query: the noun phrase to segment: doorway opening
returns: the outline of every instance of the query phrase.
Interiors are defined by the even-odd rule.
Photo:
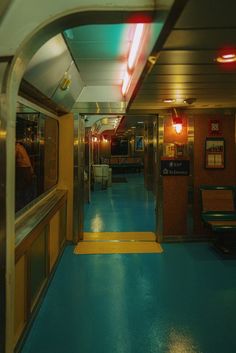
[[[119,241],[123,240],[130,241],[156,241],[156,235],[156,156],[156,116],[125,115],[121,116],[97,117],[97,121],[91,126],[90,122],[95,118],[91,116],[85,116],[86,131],[85,158],[85,201],[84,224],[84,241]]]

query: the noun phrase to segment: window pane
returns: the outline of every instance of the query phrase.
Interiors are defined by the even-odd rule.
[[[45,136],[44,140],[45,142],[44,147],[45,145],[44,152],[44,191],[48,190],[57,183],[58,158],[57,154],[58,148],[58,124],[56,120],[50,118],[45,120]]]
[[[48,190],[57,183],[58,167],[58,124],[56,120],[37,113],[18,113],[16,120],[16,180],[15,184],[16,198],[16,212],[20,210]]]

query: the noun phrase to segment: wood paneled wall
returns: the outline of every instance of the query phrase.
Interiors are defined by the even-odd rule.
[[[201,204],[199,186],[203,184],[210,185],[236,185],[236,166],[235,143],[235,119],[233,115],[196,115],[194,123],[194,233],[197,235],[204,236],[208,234],[207,230],[203,226],[200,218],[201,210]],[[222,135],[221,137],[225,139],[225,169],[205,169],[205,141],[208,136],[208,127],[210,119],[217,119],[221,122],[222,130]]]

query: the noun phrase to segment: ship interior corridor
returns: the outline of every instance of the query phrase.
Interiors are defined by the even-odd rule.
[[[96,185],[95,189],[92,193],[91,198],[91,202],[85,205],[85,216],[84,231],[92,233],[107,232],[137,232],[155,232],[155,197],[152,192],[145,189],[143,173],[136,173],[120,174],[121,173],[113,175],[112,180],[112,185],[103,190],[100,185]]]
[[[0,353],[235,353],[236,299],[236,32],[235,22],[236,1],[189,0],[123,0],[109,2],[101,0],[73,0],[61,1],[3,0],[0,10],[0,300]]]

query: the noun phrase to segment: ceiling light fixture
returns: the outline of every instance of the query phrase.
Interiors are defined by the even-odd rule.
[[[184,105],[185,104],[189,104],[189,105],[193,104],[196,100],[196,98],[192,98],[194,97],[190,98],[187,98],[183,100]]]
[[[172,113],[172,117],[173,127],[174,127],[177,134],[180,134],[182,132],[183,126],[183,121],[182,117],[178,116],[177,112],[175,108],[173,108],[174,116]]]
[[[59,88],[63,91],[67,90],[69,89],[72,82],[71,75],[67,73],[69,72],[65,72],[59,86],[61,87]]]
[[[175,102],[175,99],[167,98],[168,99],[163,99],[163,102],[166,103],[171,103]]]
[[[139,48],[141,41],[142,36],[144,27],[144,23],[140,23],[136,25],[134,36],[129,54],[128,61],[128,69],[131,70],[133,69],[136,61]]]
[[[122,95],[125,96],[128,90],[130,83],[130,81],[131,75],[126,71],[123,81],[122,86]]]
[[[216,61],[220,63],[229,63],[236,62],[236,53],[232,52],[227,52],[229,53],[222,54],[216,58]]]
[[[134,69],[135,64],[137,60],[139,50],[142,39],[144,28],[144,24],[142,23],[138,23],[135,28],[134,35],[129,54],[128,58],[127,67],[122,84],[122,95],[125,96],[129,88],[131,79],[131,74]]]

